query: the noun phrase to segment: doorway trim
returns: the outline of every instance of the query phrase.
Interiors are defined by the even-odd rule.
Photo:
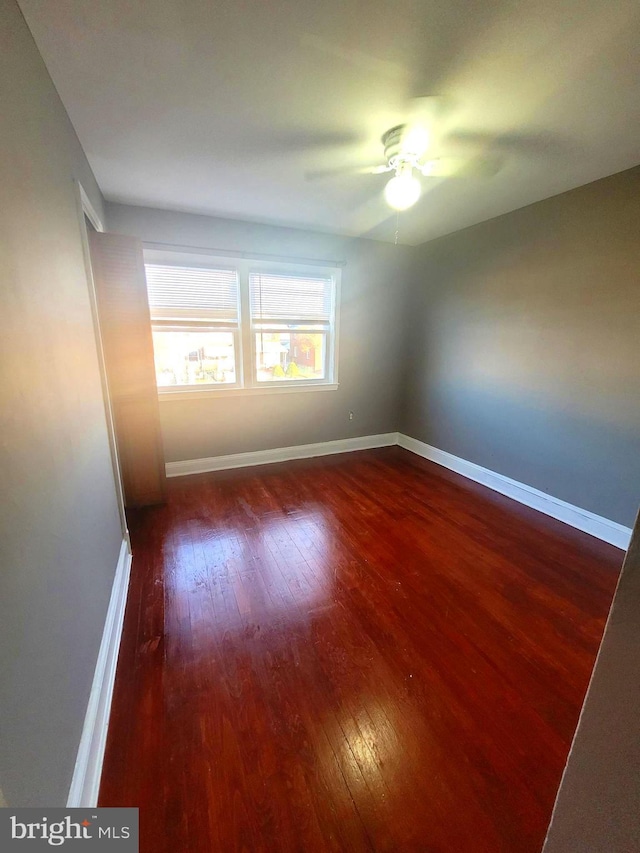
[[[129,556],[131,552],[131,544],[126,517],[124,495],[114,422],[113,411],[108,384],[107,371],[99,319],[98,306],[92,269],[89,242],[85,216],[98,232],[105,232],[104,224],[79,180],[74,180],[76,197],[87,283],[92,315],[105,412],[105,417],[111,454],[114,482],[123,538],[127,544]]]

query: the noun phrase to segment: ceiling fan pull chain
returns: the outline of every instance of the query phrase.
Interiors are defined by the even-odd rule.
[[[399,212],[396,212],[396,227],[395,232],[394,245],[398,245],[399,231]]]

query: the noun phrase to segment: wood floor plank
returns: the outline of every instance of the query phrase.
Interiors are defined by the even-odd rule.
[[[214,851],[420,851],[446,853],[539,853],[622,560],[622,552],[400,449],[386,449],[170,480],[167,505],[130,513],[134,560],[99,802],[102,806],[139,805],[142,853],[208,853]]]

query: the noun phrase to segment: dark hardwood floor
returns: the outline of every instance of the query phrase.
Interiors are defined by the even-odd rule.
[[[134,562],[99,804],[140,806],[142,853],[202,853],[214,851],[441,851],[448,853],[539,853],[623,557],[622,552],[398,448],[388,449],[170,480],[167,506],[139,511],[131,517]]]

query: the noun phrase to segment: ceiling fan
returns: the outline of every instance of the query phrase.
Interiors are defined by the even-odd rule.
[[[434,123],[434,105],[438,105],[441,99],[431,97],[414,99],[424,115],[426,106],[430,112],[430,121],[415,120],[410,123],[394,125],[381,136],[386,163],[363,168],[343,168],[307,173],[307,179],[324,178],[346,173],[357,174],[376,174],[394,173],[384,188],[384,197],[390,207],[398,211],[406,210],[417,202],[423,190],[419,175],[428,178],[496,174],[500,165],[498,159],[483,156],[467,157],[452,156],[440,157],[425,157],[432,142],[432,127]]]
[[[388,172],[395,172],[393,176],[386,185],[384,192],[385,199],[391,208],[399,211],[407,209],[417,202],[422,190],[421,184],[414,171],[426,177],[447,176],[455,171],[451,162],[438,158],[422,160],[429,143],[429,133],[420,126],[411,126],[400,124],[386,131],[381,140],[383,145],[386,164],[363,169],[361,172],[367,174],[382,174]]]

